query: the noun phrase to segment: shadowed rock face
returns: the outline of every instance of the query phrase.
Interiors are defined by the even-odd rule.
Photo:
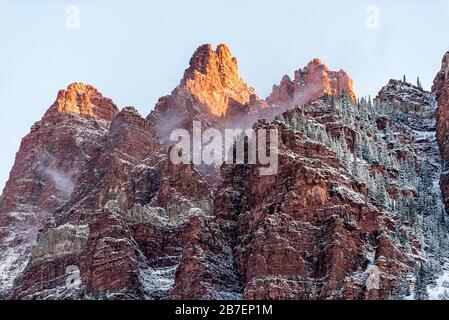
[[[222,294],[228,298],[238,294],[238,279],[233,273],[232,264],[223,276],[229,289],[227,294],[214,288],[216,270],[219,264],[227,265],[232,256],[225,239],[219,240],[220,234],[219,228],[211,219],[213,199],[207,184],[201,180],[191,165],[173,166],[167,159],[168,149],[160,143],[150,123],[139,115],[133,107],[127,107],[118,113],[111,122],[109,130],[82,169],[70,199],[56,211],[40,232],[32,255],[21,275],[15,279],[13,297],[20,299],[38,298],[49,299],[55,296],[62,298],[97,298],[105,296],[116,299],[166,298],[171,294],[175,297],[186,297],[184,285],[190,287],[189,296],[199,298],[218,297]],[[67,266],[76,266],[80,271],[82,286],[77,290],[67,290],[65,283]],[[195,267],[202,270],[199,275],[188,274],[178,279],[175,273],[178,267],[189,271],[189,265],[196,259]],[[197,282],[197,292],[192,291],[193,282]],[[209,274],[210,286],[202,275]],[[206,264],[213,254],[218,256]],[[198,250],[209,252],[205,257]],[[198,277],[188,281],[189,276]]]
[[[447,163],[449,160],[449,52],[447,52],[443,58],[440,70],[436,76],[433,83],[432,90],[438,102],[436,117],[437,138],[442,158],[445,162],[444,171],[441,176],[441,180],[440,183],[447,210],[449,207],[449,175],[447,171]]]
[[[430,92],[424,91],[424,90],[409,83],[391,79],[388,84],[381,89],[376,98],[379,103],[385,102],[392,104],[397,108],[404,112],[410,114],[428,111],[428,110],[435,111],[435,96]]]
[[[391,234],[396,230],[390,228],[388,219],[375,207],[366,203],[367,191],[365,186],[356,182],[343,167],[333,151],[297,132],[283,122],[276,121],[269,124],[256,123],[256,127],[279,130],[280,142],[278,175],[264,177],[259,175],[258,168],[252,165],[222,166],[223,181],[217,193],[215,204],[215,215],[232,226],[228,233],[235,236],[234,250],[238,269],[242,276],[243,297],[247,299],[384,299],[397,288],[398,282],[388,281],[391,275],[402,279],[412,268],[414,262],[399,249]],[[361,273],[367,272],[369,264],[374,264],[380,269],[382,290],[367,290],[363,281],[359,277]],[[387,267],[383,263],[383,259],[394,260],[394,264]],[[283,113],[286,120],[296,115]]]
[[[448,51],[444,56],[442,62],[441,69],[435,77],[433,86],[432,91],[435,95],[438,102],[437,117],[437,136],[441,151],[442,156],[445,161],[449,161],[449,148],[448,139],[449,125],[448,123],[449,115],[449,53]]]

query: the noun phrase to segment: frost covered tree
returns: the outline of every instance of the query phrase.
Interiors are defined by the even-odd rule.
[[[386,189],[386,178],[379,174],[375,176],[374,191],[373,189],[374,197],[375,201],[378,207],[382,209],[386,209],[388,204],[388,197],[389,199]]]
[[[414,299],[417,300],[427,300],[428,298],[427,283],[427,274],[425,270],[425,267],[421,264],[417,270],[415,286],[414,295]]]
[[[360,172],[359,165],[357,159],[358,158],[354,156],[352,162],[351,169],[351,173],[353,177],[357,182],[361,182],[360,176]]]

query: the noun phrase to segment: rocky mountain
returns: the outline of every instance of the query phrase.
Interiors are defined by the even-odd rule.
[[[356,96],[353,89],[353,81],[350,77],[344,70],[337,71],[332,71],[318,59],[313,59],[303,70],[299,69],[294,72],[294,78],[292,81],[289,76],[285,75],[278,86],[273,86],[273,91],[267,99],[268,103],[285,109],[294,105],[303,106],[311,102],[320,98],[325,94],[332,96],[338,96],[341,92],[345,92],[352,101],[356,102]]]
[[[164,140],[174,128],[191,128],[193,120],[202,121],[207,128],[217,126],[226,127],[228,118],[238,114],[244,114],[250,99],[257,99],[253,88],[249,87],[239,76],[237,59],[233,57],[228,47],[222,43],[215,50],[208,44],[199,47],[191,58],[189,67],[185,72],[180,84],[173,91],[170,96],[161,97],[148,118],[155,126]]]
[[[150,114],[147,119],[152,122],[162,139],[166,139],[174,128],[186,128],[191,129],[193,120],[201,121],[205,127],[212,127],[220,129],[239,128],[250,128],[258,120],[262,118],[271,120],[283,112],[298,105],[304,105],[320,98],[325,94],[337,96],[343,91],[355,102],[356,98],[353,88],[353,81],[345,71],[332,71],[317,59],[312,60],[304,69],[295,71],[295,77],[292,82],[288,76],[284,76],[279,86],[273,86],[273,92],[265,99],[260,99],[252,88],[247,85],[239,76],[237,61],[225,44],[220,44],[215,50],[208,44],[199,47],[194,54],[179,86],[174,89],[171,95],[160,98],[154,109]]]
[[[169,96],[161,98],[148,117],[144,119],[132,106],[119,109],[92,86],[76,83],[59,92],[56,101],[23,140],[8,182],[0,200],[0,297],[11,299],[420,299],[449,297],[444,286],[449,270],[449,225],[444,205],[447,198],[445,120],[448,54],[437,76],[432,93],[404,81],[391,80],[374,99],[356,98],[349,75],[343,71],[332,71],[316,59],[296,72],[293,81],[287,75],[266,99],[261,99],[239,76],[235,59],[227,46],[203,45],[196,50],[180,84]],[[177,128],[191,130],[193,120],[201,121],[204,129],[249,128],[271,130],[278,133],[277,170],[274,175],[260,175],[260,166],[244,159],[243,163],[223,164],[216,172],[219,178],[213,186],[206,181],[204,173],[191,163],[175,164],[169,159],[175,147],[167,143],[171,130]],[[234,148],[241,143],[248,152],[251,136],[235,136]],[[258,143],[256,154],[265,146]]]
[[[55,210],[69,200],[84,165],[92,156],[97,145],[108,132],[111,120],[118,113],[118,109],[111,100],[102,96],[95,88],[78,83],[74,83],[65,90],[60,91],[54,104],[50,107],[41,120],[33,125],[29,134],[23,139],[8,181],[0,200],[0,248],[2,253],[0,257],[0,295],[11,288],[13,278],[23,270],[38,232],[48,218],[50,218]]]
[[[112,298],[129,299],[165,297],[173,284],[174,273],[183,258],[183,246],[192,243],[190,232],[206,232],[200,227],[202,219],[206,220],[211,214],[212,199],[211,192],[190,165],[174,168],[167,158],[167,148],[159,143],[152,127],[134,108],[128,107],[118,113],[111,123],[108,132],[98,144],[91,158],[85,164],[70,198],[62,207],[55,211],[52,217],[42,229],[24,271],[16,278],[12,297],[21,299],[84,298],[98,298],[104,295]],[[67,292],[65,278],[67,266],[79,266],[83,287]],[[174,233],[179,233],[179,239],[174,238]]]
[[[381,299],[414,297],[426,291],[416,284],[416,268],[423,268],[426,274],[436,275],[444,271],[448,240],[448,228],[438,186],[441,161],[435,137],[435,101],[432,94],[410,84],[393,80],[381,90],[374,102],[363,99],[357,105],[347,96],[334,100],[325,95],[322,99],[284,113],[271,123],[259,122],[255,126],[278,128],[280,138],[278,175],[265,177],[259,176],[255,167],[248,165],[222,167],[223,178],[215,203],[216,216],[229,222],[235,235],[235,253],[237,266],[241,271],[245,299]],[[380,286],[367,287],[366,280],[374,269]],[[430,293],[435,278],[431,278],[428,283]],[[238,183],[235,177],[243,177]]]

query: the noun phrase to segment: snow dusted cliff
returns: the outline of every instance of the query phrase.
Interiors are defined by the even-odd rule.
[[[215,49],[206,44],[195,52],[180,84],[169,96],[162,98],[148,117],[144,119],[132,106],[119,110],[110,99],[103,97],[94,87],[77,83],[58,93],[56,101],[23,140],[8,182],[0,200],[0,297],[18,299],[398,299],[448,298],[449,221],[445,210],[447,184],[445,178],[445,120],[447,81],[445,65],[437,77],[434,94],[403,81],[391,80],[374,99],[356,98],[350,77],[343,71],[331,71],[318,60],[297,71],[293,80],[285,77],[266,100],[262,99],[238,76],[237,61],[224,44]],[[219,130],[244,126],[277,130],[280,144],[278,172],[270,176],[259,176],[258,166],[250,164],[223,164],[217,172],[214,186],[207,184],[205,174],[190,164],[174,165],[169,158],[168,133],[175,127],[190,130],[193,120],[202,121],[206,127],[217,126]],[[67,285],[67,279],[74,274],[67,271],[76,269],[81,281],[78,286]]]

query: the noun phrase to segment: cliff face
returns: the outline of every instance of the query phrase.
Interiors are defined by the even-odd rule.
[[[260,177],[257,168],[250,166],[232,166],[223,168],[224,180],[219,190],[215,210],[217,217],[235,224],[236,236],[235,253],[237,266],[242,275],[243,297],[249,299],[342,299],[386,298],[388,291],[394,291],[399,284],[388,282],[387,274],[401,278],[410,270],[413,263],[397,246],[390,234],[393,230],[387,229],[388,221],[377,208],[366,203],[366,188],[355,181],[341,165],[335,153],[320,143],[312,140],[282,123],[276,122],[266,126],[279,129],[281,140],[278,175],[274,177]],[[379,267],[383,290],[366,290],[364,279],[372,265]],[[381,256],[395,261],[394,267],[387,271]],[[235,185],[235,176],[242,177],[240,185]]]
[[[112,298],[125,298],[129,299],[166,297],[174,284],[174,269],[183,262],[184,246],[191,244],[196,233],[204,233],[201,223],[211,215],[212,197],[210,191],[190,165],[178,166],[175,171],[167,158],[167,150],[158,140],[151,125],[132,108],[128,106],[114,117],[109,130],[88,162],[84,166],[70,200],[55,212],[41,232],[26,268],[16,280],[13,298],[36,298],[47,299],[54,296],[70,298],[97,298],[104,294]],[[66,266],[76,266],[80,271],[83,286],[79,290],[71,291],[65,288]],[[198,298],[215,293],[199,289]],[[158,247],[164,251],[154,252]],[[207,240],[208,234],[201,238]]]
[[[238,71],[237,59],[233,57],[229,49],[226,45],[220,44],[214,52],[210,45],[206,45],[199,47],[193,56],[190,62],[190,66],[186,71],[183,79],[181,83],[198,101],[212,116],[220,117],[226,115],[231,107],[244,106],[249,100],[250,95],[255,91],[247,85],[240,77]]]
[[[398,232],[401,243],[406,239],[415,242],[419,239],[419,247],[420,257],[423,261],[418,260],[418,274],[415,270],[416,281],[414,285],[414,299],[446,299],[442,293],[443,289],[437,284],[444,280],[444,274],[448,267],[447,261],[448,225],[444,203],[443,184],[440,189],[440,177],[443,171],[443,160],[438,141],[437,108],[435,96],[419,87],[402,81],[391,80],[379,93],[375,100],[375,106],[381,112],[376,118],[377,125],[384,134],[390,148],[400,155],[395,187],[391,186],[387,190],[395,199],[395,210],[400,220]],[[429,280],[423,280],[420,273],[429,275]],[[398,192],[398,185],[402,191],[402,195],[397,196]]]
[[[60,91],[55,102],[47,111],[41,121],[34,124],[29,134],[23,139],[0,202],[0,247],[3,253],[0,258],[2,269],[0,281],[0,291],[7,290],[12,286],[12,278],[22,270],[29,254],[30,248],[45,220],[50,217],[55,210],[69,199],[75,187],[82,168],[92,155],[99,141],[106,135],[111,119],[119,111],[111,100],[103,97],[95,88],[77,83],[68,86],[67,90]]]
[[[107,132],[110,122],[118,110],[111,100],[103,97],[94,87],[75,83],[60,91],[55,102],[44,115],[41,121],[34,124],[29,134],[23,139],[13,168],[3,194],[3,199],[0,205],[1,212],[21,212],[28,208],[34,211],[52,211],[68,199],[76,182],[80,168],[91,155],[98,142]]]
[[[1,298],[32,299],[368,299],[409,298],[425,294],[415,269],[424,270],[432,282],[443,268],[449,242],[443,202],[445,192],[444,173],[442,180],[443,198],[438,187],[445,151],[444,117],[447,55],[434,86],[438,108],[433,94],[405,82],[391,80],[371,102],[363,98],[357,104],[350,77],[343,71],[331,71],[316,59],[295,74],[295,80],[285,77],[266,101],[257,97],[238,75],[236,60],[223,44],[215,50],[207,44],[195,52],[180,84],[169,96],[161,99],[146,120],[132,106],[120,110],[93,87],[77,83],[59,92],[57,100],[24,139],[0,203],[0,294]],[[172,128],[191,129],[193,119],[202,121],[203,127],[215,126],[219,129],[251,126],[255,129],[277,130],[279,142],[278,170],[273,175],[261,176],[257,164],[223,164],[218,173],[220,180],[214,188],[205,181],[192,164],[175,165],[169,160],[170,148],[166,143]],[[78,287],[66,281],[75,274],[81,278]]]
[[[393,80],[379,92],[374,103],[364,100],[358,105],[354,105],[350,98],[333,100],[325,97],[321,100],[284,113],[271,123],[259,122],[254,126],[278,130],[280,139],[278,172],[276,176],[261,177],[254,165],[222,166],[223,179],[215,203],[215,215],[232,225],[235,236],[235,253],[237,265],[242,276],[243,296],[248,299],[381,299],[406,296],[411,284],[409,278],[418,264],[422,263],[425,256],[430,260],[439,258],[427,253],[439,251],[442,242],[447,243],[446,231],[440,232],[438,228],[447,229],[447,225],[441,222],[443,211],[440,192],[432,186],[438,183],[441,162],[435,137],[435,102],[432,94],[407,83]],[[370,288],[365,281],[372,275],[378,278],[378,284]],[[425,234],[419,226],[420,222],[428,228]]]
[[[432,91],[435,95],[438,102],[436,117],[437,139],[439,144],[441,155],[445,163],[444,171],[441,176],[441,186],[446,207],[447,209],[449,205],[448,198],[449,200],[449,174],[447,171],[447,163],[449,160],[449,135],[448,137],[449,129],[449,51],[444,56],[442,61],[441,68],[434,80]]]
[[[437,119],[437,133],[438,141],[440,145],[442,155],[445,160],[449,159],[447,132],[448,134],[448,113],[447,111],[449,103],[449,86],[448,82],[449,76],[449,52],[444,55],[441,67],[441,69],[436,76],[432,87],[432,91],[435,95],[438,102]]]

